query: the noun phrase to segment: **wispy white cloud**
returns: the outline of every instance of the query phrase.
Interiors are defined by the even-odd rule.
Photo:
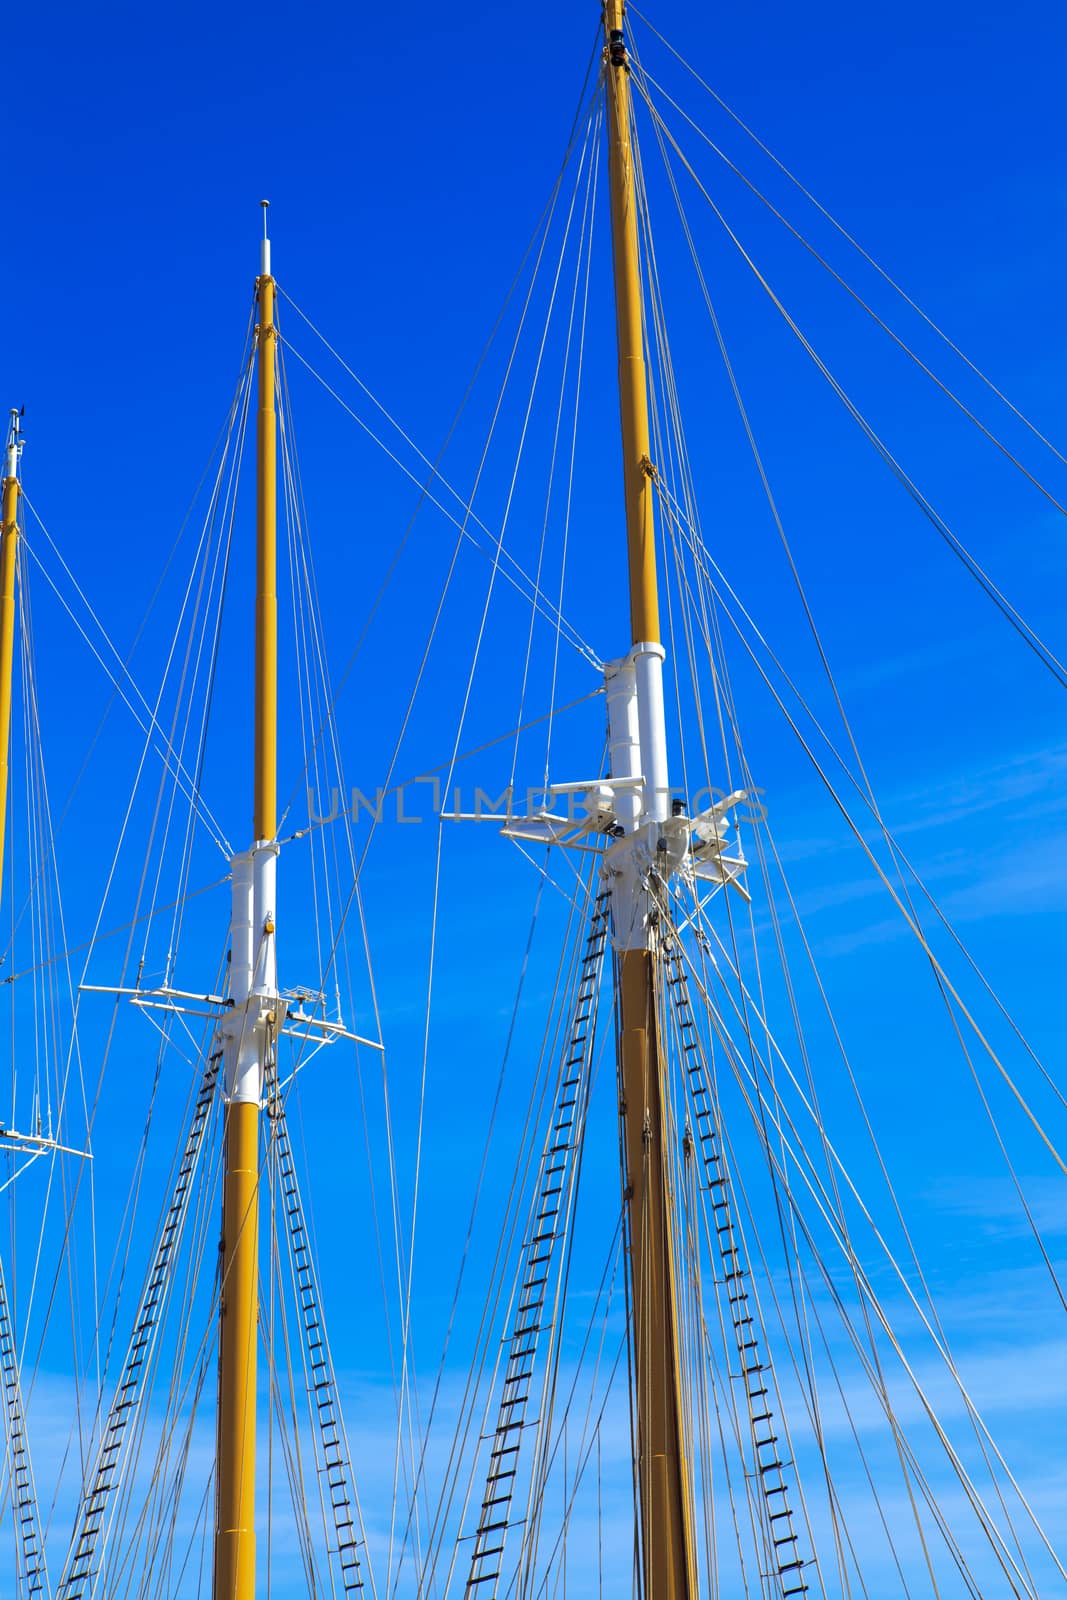
[[[962,926],[994,917],[1067,909],[1067,744],[1028,751],[972,770],[957,770],[923,786],[903,789],[882,799],[882,813],[951,923]],[[820,920],[813,929],[821,955],[835,956],[909,936],[907,924],[888,899],[885,889],[872,867],[856,870],[857,846],[841,832],[799,835],[780,844],[781,857],[789,870],[800,916]],[[858,826],[893,882],[896,872],[879,830],[856,809]],[[858,919],[841,916],[842,912],[881,901],[886,914]],[[924,919],[935,920],[920,898],[917,904]],[[831,931],[824,924],[833,912],[839,925]],[[812,882],[811,864],[818,864],[818,881]]]

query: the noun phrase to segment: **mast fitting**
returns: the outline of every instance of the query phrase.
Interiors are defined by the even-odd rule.
[[[6,442],[4,478],[17,479],[19,474],[19,467],[24,441],[21,431],[21,420],[25,409],[12,407],[9,416],[9,425]]]
[[[262,199],[260,203],[263,217],[263,237],[261,241],[261,254],[260,277],[271,277],[271,255],[270,240],[268,234],[268,219],[270,203],[269,199]]]
[[[748,899],[742,879],[748,864],[731,835],[730,811],[749,797],[743,789],[721,798],[705,790],[709,804],[688,815],[687,803],[669,783],[662,676],[665,650],[657,641],[637,642],[626,656],[604,666],[608,722],[608,776],[590,783],[558,782],[546,786],[546,808],[524,815],[509,812],[501,831],[507,837],[587,850],[590,835],[600,834],[609,841],[603,853],[602,872],[613,899],[613,943],[618,951],[652,949],[658,915],[650,887],[676,879],[709,884],[714,889],[731,886]],[[567,804],[564,815],[553,808],[560,800]]]

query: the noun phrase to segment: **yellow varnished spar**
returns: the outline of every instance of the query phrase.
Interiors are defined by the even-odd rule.
[[[254,1511],[256,1471],[256,1392],[258,1285],[259,1135],[262,1055],[255,1064],[253,1088],[243,1093],[236,1085],[238,1069],[228,1064],[222,1250],[223,1275],[220,1341],[214,1600],[254,1600],[256,1567]],[[262,270],[257,282],[258,325],[257,330],[258,401],[257,424],[257,571],[255,653],[254,848],[234,861],[235,884],[243,884],[249,896],[257,857],[273,859],[276,822],[277,694],[276,478],[276,372],[275,285],[269,269],[269,245],[264,238]],[[251,990],[269,998],[273,984],[265,973],[264,947],[273,944],[273,894],[265,915],[260,904],[247,921],[251,939]],[[243,1037],[230,1047],[238,1057],[248,1048],[258,1049],[263,1035],[246,1008],[241,1025]],[[231,987],[238,1005],[248,1000],[240,985],[237,935],[231,955]],[[242,919],[235,910],[235,928]]]
[[[681,1404],[677,1309],[662,1054],[658,1031],[660,976],[655,948],[623,948],[619,955],[618,995],[633,1298],[633,1338],[645,1600],[695,1600],[696,1589],[691,1500]],[[635,183],[630,134],[630,83],[624,39],[622,0],[608,0],[604,6],[611,207],[632,635],[633,645],[646,656],[660,644],[654,522]]]
[[[232,1103],[226,1112],[223,1236],[222,1240],[223,1280],[220,1343],[218,1429],[218,1480],[214,1591],[215,1600],[254,1600],[256,1555],[254,1517],[256,1426],[256,1314],[258,1298],[258,1179],[259,1107],[250,1103]]]
[[[276,331],[274,323],[275,283],[268,273],[258,279],[257,290],[259,310],[257,347],[258,357],[257,466],[257,589],[256,610],[254,835],[257,840],[274,840],[276,829],[277,717],[277,581],[276,494]]]
[[[5,843],[12,706],[13,665],[16,618],[15,590],[19,536],[18,515],[20,492],[18,468],[21,445],[18,412],[12,411],[5,452],[5,462],[2,489],[2,532],[0,536],[0,886],[2,882]]]
[[[610,187],[622,437],[629,564],[632,640],[660,642],[646,377],[642,328],[642,297],[634,177],[629,125],[630,90],[623,34],[623,0],[609,0],[603,9],[607,48],[607,81]]]

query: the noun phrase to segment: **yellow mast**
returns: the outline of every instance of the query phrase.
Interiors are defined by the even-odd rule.
[[[18,412],[12,409],[5,453],[5,463],[2,487],[2,531],[0,535],[0,887],[2,883],[6,828],[15,625],[15,586],[19,535],[18,504],[21,493],[18,472],[21,444]]]
[[[255,653],[254,850],[234,859],[234,936],[231,957],[231,990],[240,1019],[236,1066],[227,1072],[222,1253],[214,1600],[254,1600],[256,1560],[255,1525],[257,1317],[258,1311],[258,1183],[259,1127],[266,1033],[247,1004],[272,991],[265,946],[273,944],[273,862],[276,827],[277,641],[276,550],[276,332],[274,322],[275,289],[266,234],[266,201],[261,273],[257,281],[258,324],[256,334],[258,377],[257,446],[257,571]],[[241,892],[245,895],[243,925],[250,936],[251,970],[241,980],[238,941],[242,929]],[[258,863],[271,868],[270,893],[251,900]],[[253,1055],[251,1087],[240,1085],[242,1059],[248,1049]]]
[[[622,948],[618,963],[618,1004],[630,1243],[639,1484],[645,1600],[695,1600],[696,1588],[689,1479],[682,1417],[677,1308],[662,1056],[658,1028],[661,976],[653,939],[650,947]],[[633,654],[661,657],[653,505],[635,185],[630,133],[630,83],[623,29],[624,0],[606,0],[603,8],[609,136],[610,190]]]

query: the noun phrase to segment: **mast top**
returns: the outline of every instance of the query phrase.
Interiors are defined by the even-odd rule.
[[[25,408],[11,408],[6,443],[4,477],[17,479],[19,474],[19,466],[24,442],[21,431],[21,420]]]
[[[263,236],[261,242],[261,252],[260,275],[266,277],[271,276],[271,263],[270,240],[268,234],[268,216],[270,203],[269,199],[262,199],[260,203],[263,217]]]

